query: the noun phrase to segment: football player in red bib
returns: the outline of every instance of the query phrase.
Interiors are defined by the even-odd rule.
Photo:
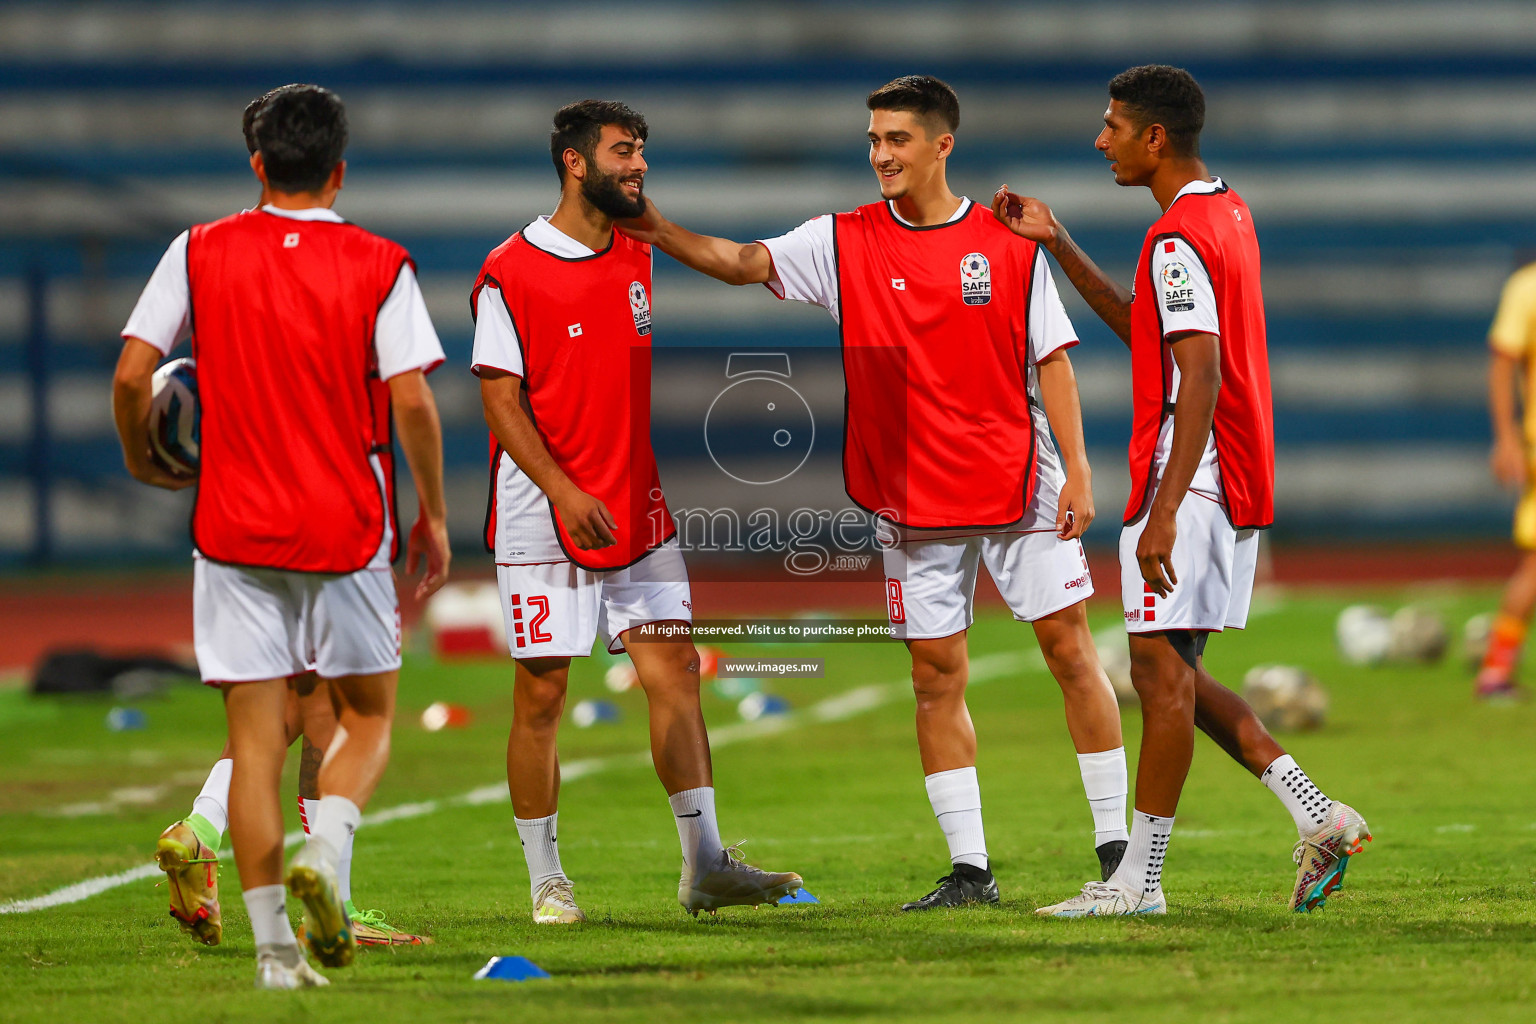
[[[331,210],[345,175],[346,118],[338,97],[314,85],[279,90],[255,113],[252,169],[265,188],[262,207],[190,229],[172,242],[130,318],[114,384],[114,411],[127,466],[137,479],[164,487],[191,484],[154,466],[147,453],[147,415],[153,366],[182,336],[191,335],[201,398],[201,459],[194,510],[194,637],[201,674],[222,686],[232,752],[229,811],[237,866],[257,941],[257,987],[292,988],[326,983],[303,959],[286,915],[282,882],[305,903],[307,943],[321,962],[335,967],[351,962],[357,939],[336,879],[337,864],[385,767],[399,664],[399,614],[391,567],[400,547],[394,512],[393,431],[396,427],[419,494],[422,512],[410,536],[408,571],[425,556],[426,572],[416,592],[426,598],[444,582],[449,561],[437,410],[424,376],[444,358],[405,249],[344,221]],[[287,743],[285,720],[292,679],[312,668],[329,684],[340,726],[319,773],[320,800],[309,840],[284,873],[278,781]]]
[[[535,924],[584,922],[556,846],[559,779],[555,734],[563,713],[571,657],[588,657],[599,635],[607,651],[628,651],[649,704],[652,757],[678,827],[684,863],[677,899],[688,912],[776,901],[801,886],[799,874],[761,872],[722,844],[717,823],[708,739],[699,701],[699,657],[690,637],[692,610],[688,578],[650,443],[651,247],[613,226],[643,210],[645,119],[623,104],[593,100],[570,104],[555,113],[550,152],[562,187],[557,209],[522,228],[488,255],[470,295],[476,326],[472,369],[479,377],[490,438],[490,498],[485,541],[495,557],[509,649],[516,662],[507,769],[515,820],[527,863]]]
[[[945,175],[959,123],[959,100],[950,86],[928,75],[898,78],[867,96],[869,156],[882,200],[845,213],[814,218],[786,235],[748,244],[697,235],[669,222],[652,206],[633,229],[681,262],[729,284],[764,283],[776,296],[824,306],[840,324],[847,396],[843,469],[848,497],[881,521],[888,619],[911,653],[918,742],[929,800],[949,847],[951,870],[932,892],[903,906],[910,911],[999,900],[984,837],[973,725],[965,701],[974,586],[983,563],[1018,621],[1029,622],[1061,692],[1092,815],[1100,872],[1107,878],[1125,849],[1126,766],[1117,705],[1088,630],[1085,601],[1094,590],[1079,538],[1095,514],[1075,377],[1066,351],[1077,342],[1039,245],[1006,232],[981,206],[951,192]]]
[[[1131,350],[1134,422],[1130,446],[1131,493],[1121,538],[1122,594],[1132,657],[1132,679],[1141,699],[1144,726],[1129,849],[1112,878],[1088,883],[1079,895],[1036,912],[1065,917],[1166,913],[1160,876],[1180,794],[1190,765],[1196,725],[1263,781],[1291,812],[1299,833],[1291,908],[1313,910],[1341,883],[1348,860],[1370,836],[1365,821],[1350,806],[1328,799],[1271,736],[1244,701],[1205,672],[1203,654],[1210,633],[1246,626],[1257,559],[1258,532],[1272,523],[1274,502],[1274,438],[1258,244],[1250,209],[1227,184],[1209,173],[1198,152],[1205,107],[1203,92],[1187,71],[1159,65],[1131,68],[1110,81],[1110,102],[1095,146],[1111,164],[1117,185],[1149,187],[1163,213],[1146,234],[1131,291],[1111,280],[1083,253],[1045,204],[999,189],[992,206],[1000,222],[1050,251],[1079,292]]]
[[[190,814],[166,828],[158,838],[155,859],[167,876],[171,915],[185,931],[206,944],[217,945],[222,939],[221,909],[218,898],[218,855],[228,823],[229,789],[232,768],[231,749],[226,738],[225,747],[193,803]],[[302,738],[298,788],[299,819],[306,835],[318,817],[320,764],[334,737],[337,722],[328,687],[311,670],[294,678],[290,686],[286,722],[289,745]],[[378,910],[358,911],[352,902],[350,881],[353,837],[349,832],[339,853],[336,872],[339,892],[352,922],[358,945],[419,945],[431,940],[393,929]],[[258,150],[253,123],[264,104],[276,94],[302,86],[290,85],[274,89],[252,100],[243,111],[242,131],[250,156]],[[269,200],[264,185],[257,203],[258,208]],[[133,328],[143,334],[154,329],[140,323]]]

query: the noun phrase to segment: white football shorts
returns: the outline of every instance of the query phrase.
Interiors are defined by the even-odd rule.
[[[1119,550],[1125,624],[1129,633],[1147,633],[1173,629],[1208,631],[1244,628],[1249,614],[1259,548],[1258,530],[1234,530],[1223,507],[1211,498],[1190,491],[1176,514],[1177,533],[1173,553],[1173,567],[1179,581],[1167,598],[1156,595],[1142,577],[1136,558],[1136,550],[1147,516],[1122,529]]]
[[[593,573],[568,561],[497,565],[497,575],[509,651],[515,659],[589,656],[598,636],[610,654],[624,650],[620,635],[635,627],[657,621],[692,621],[691,593],[679,542],[673,538],[625,569]]]
[[[903,640],[930,639],[950,636],[968,628],[973,622],[974,591],[979,567],[983,562],[1017,621],[1032,622],[1088,598],[1095,591],[1082,546],[1078,540],[1063,541],[1052,531],[1031,531],[924,540],[910,539],[882,549],[888,613],[896,637]]]
[[[392,671],[400,667],[401,623],[392,570],[366,569],[341,576],[232,566],[197,557],[194,561],[194,646],[200,672],[205,683],[244,682],[286,677],[312,669],[325,679]]]

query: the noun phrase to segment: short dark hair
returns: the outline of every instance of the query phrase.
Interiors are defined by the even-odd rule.
[[[268,186],[277,191],[292,193],[315,192],[323,187],[333,170],[340,162],[348,141],[348,129],[345,109],[337,94],[316,85],[293,85],[277,90],[256,112],[253,130],[266,170]]]
[[[648,126],[644,116],[621,102],[588,99],[563,106],[555,113],[550,141],[551,157],[561,182],[565,180],[566,170],[562,154],[568,149],[574,149],[590,163],[594,160],[602,128],[606,125],[617,125],[630,132],[632,136],[644,141],[648,136]]]
[[[292,83],[271,90],[250,101],[244,109],[242,120],[242,132],[249,154],[257,153],[258,146],[254,130],[255,121],[263,106],[273,97],[282,92],[301,87],[296,83]]]
[[[1175,152],[1180,156],[1199,157],[1199,136],[1204,124],[1205,100],[1202,89],[1187,70],[1166,65],[1146,65],[1131,68],[1115,76],[1109,83],[1110,98],[1121,102],[1139,134],[1152,124],[1162,124]]]
[[[926,75],[910,75],[900,77],[873,91],[867,96],[867,106],[870,111],[885,110],[912,112],[931,134],[938,134],[931,129],[938,127],[944,132],[953,133],[958,129],[960,121],[959,99],[954,89],[937,77]]]

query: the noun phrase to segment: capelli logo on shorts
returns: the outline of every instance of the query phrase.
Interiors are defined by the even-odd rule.
[[[1065,584],[1065,589],[1072,589],[1082,587],[1091,584],[1091,573],[1086,573],[1081,576]]]
[[[1141,609],[1134,609],[1124,612],[1124,619],[1128,622],[1139,622],[1141,618]]]

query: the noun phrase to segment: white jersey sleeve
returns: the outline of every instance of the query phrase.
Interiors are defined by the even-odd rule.
[[[1187,333],[1209,333],[1219,337],[1221,333],[1214,292],[1208,270],[1195,249],[1180,236],[1160,238],[1152,250],[1152,279],[1157,291],[1159,312],[1164,336]]]
[[[384,380],[414,370],[429,372],[442,363],[445,357],[440,341],[431,321],[414,271],[409,264],[404,264],[389,295],[379,311],[375,327],[375,345],[379,363],[379,377]]]
[[[187,267],[187,252],[189,231],[183,231],[172,242],[162,257],[140,296],[121,334],[124,339],[138,338],[150,344],[165,355],[189,334],[190,294]]]
[[[1029,338],[1030,363],[1037,364],[1055,351],[1076,345],[1079,340],[1066,312],[1043,252],[1037,249],[1033,268],[1026,330]]]
[[[483,367],[501,371],[520,377],[526,376],[520,338],[498,287],[488,283],[482,286],[476,301],[476,321],[472,355],[472,371],[478,376]]]
[[[771,275],[766,285],[777,297],[817,305],[827,309],[834,319],[841,319],[838,304],[838,274],[833,217],[825,215],[810,220],[784,235],[758,241],[768,250],[773,265]]]

